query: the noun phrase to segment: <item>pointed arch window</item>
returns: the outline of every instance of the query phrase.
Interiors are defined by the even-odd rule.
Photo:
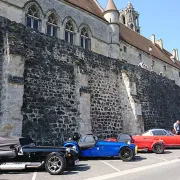
[[[90,40],[87,28],[83,27],[85,28],[82,28],[81,33],[80,37],[81,35],[81,47],[85,49],[90,50],[91,44],[91,40]]]
[[[130,28],[133,29],[134,28],[133,24],[130,24]]]
[[[74,28],[73,24],[71,20],[70,20],[66,23],[65,30],[65,41],[66,41],[72,44],[74,43]]]
[[[29,7],[27,12],[26,19],[26,26],[30,27],[36,30],[37,31],[39,30],[40,16],[40,14],[37,7],[35,6],[37,5],[33,5]]]
[[[47,33],[48,35],[57,37],[57,30],[58,26],[57,19],[55,15],[55,13],[54,15],[53,13],[49,15],[47,23]]]
[[[125,16],[122,16],[123,25],[124,24],[126,24],[126,21]]]

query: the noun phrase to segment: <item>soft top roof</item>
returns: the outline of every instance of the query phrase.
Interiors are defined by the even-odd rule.
[[[15,144],[19,145],[19,144],[23,145],[27,145],[28,144],[33,143],[32,139],[27,137],[10,136],[6,133],[7,134],[3,133],[0,133],[0,146],[6,145],[9,144]]]

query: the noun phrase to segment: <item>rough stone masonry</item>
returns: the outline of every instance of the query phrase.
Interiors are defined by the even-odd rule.
[[[93,132],[101,138],[104,138],[116,135],[121,132],[129,132],[133,134],[139,133],[150,128],[164,128],[171,129],[174,121],[180,117],[180,87],[170,80],[166,78],[132,65],[91,52],[65,42],[56,38],[52,38],[16,23],[1,17],[0,20],[0,75],[1,79],[0,88],[1,97],[0,106],[0,131],[5,131],[15,135],[29,135],[39,144],[47,145],[45,144],[57,145],[71,136],[73,132],[78,131],[82,134]]]

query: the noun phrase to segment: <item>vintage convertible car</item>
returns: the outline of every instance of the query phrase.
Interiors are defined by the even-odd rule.
[[[130,142],[109,142],[101,140],[97,140],[99,139],[97,137],[92,135],[93,134],[88,134],[84,136],[80,137],[77,133],[73,138],[73,140],[64,143],[64,147],[71,147],[75,149],[79,152],[79,157],[113,157],[118,156],[124,161],[128,161],[132,160],[137,153],[137,146],[136,146]]]
[[[75,150],[68,148],[63,147],[39,146],[35,146],[31,138],[19,137],[12,137],[5,135],[1,134],[0,139],[0,170],[21,170],[29,168],[36,168],[45,167],[45,168],[51,175],[55,175],[62,174],[69,162],[71,164],[75,164],[78,160],[78,154]]]
[[[105,140],[108,141],[121,142],[132,141],[130,142],[138,146],[138,151],[141,152],[146,152],[151,151],[157,154],[161,154],[164,153],[164,149],[166,148],[166,144],[161,140],[157,139],[157,140],[150,138],[149,138],[142,136],[133,136],[133,138],[130,134],[126,133],[123,133],[119,134],[117,138],[109,138]]]
[[[166,147],[180,147],[180,135],[176,135],[174,134],[170,131],[163,129],[151,129],[147,131],[141,134],[142,135],[133,136],[133,138],[142,138],[140,137],[156,140],[163,140],[166,145]]]

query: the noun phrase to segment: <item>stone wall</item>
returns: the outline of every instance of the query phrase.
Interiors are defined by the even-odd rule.
[[[2,85],[2,70],[3,66],[2,68],[4,56],[4,39],[3,32],[0,31],[0,95],[1,97]],[[0,102],[0,113],[1,111],[1,100]],[[0,125],[2,123],[2,119],[0,118]],[[1,126],[0,129],[1,131]],[[1,117],[1,113],[0,116]]]
[[[72,46],[67,43],[56,38],[51,38],[43,34],[37,33],[32,30],[21,25],[0,17],[0,43],[4,37],[8,43],[4,47],[3,58],[3,73],[8,76],[3,77],[3,89],[7,96],[1,96],[1,119],[0,124],[2,130],[6,121],[12,128],[10,130],[11,134],[21,134],[21,131],[16,124],[22,125],[22,134],[31,136],[39,144],[58,144],[71,136],[73,132],[78,131],[83,134],[93,132],[100,137],[104,138],[115,135],[123,131],[129,132],[134,134],[139,133],[150,128],[164,128],[171,129],[174,121],[180,117],[180,88],[172,81],[153,72],[148,71],[139,67],[113,59],[88,51],[76,46]],[[2,109],[7,103],[8,115]],[[7,64],[8,60],[10,63],[6,70]],[[14,117],[11,112],[15,112]],[[20,118],[23,114],[23,119]]]
[[[179,86],[175,84],[175,82],[170,80],[165,77],[160,76],[158,75],[154,72],[150,72],[148,71],[132,65],[127,64],[129,65],[125,66],[124,65],[125,72],[129,78],[131,83],[135,83],[136,87],[137,93],[136,95],[133,95],[133,97],[136,102],[140,102],[142,109],[142,120],[144,123],[144,130],[147,130],[153,128],[163,128],[171,130],[173,127],[173,123],[178,119],[180,119],[180,90]]]

